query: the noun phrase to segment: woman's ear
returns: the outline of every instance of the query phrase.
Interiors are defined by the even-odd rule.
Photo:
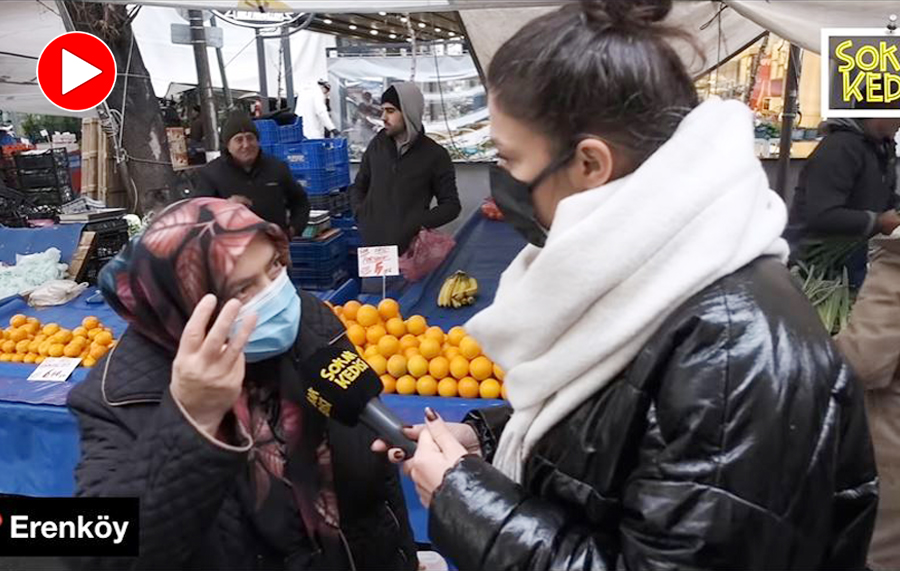
[[[587,190],[597,188],[607,183],[613,178],[614,170],[614,160],[612,150],[608,144],[602,140],[590,138],[580,142],[576,150],[571,173],[573,183],[578,189]]]

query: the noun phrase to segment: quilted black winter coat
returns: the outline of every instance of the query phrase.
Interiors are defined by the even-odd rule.
[[[77,496],[132,496],[141,498],[140,557],[133,559],[78,561],[86,569],[296,569],[315,559],[315,553],[295,553],[287,561],[262,541],[247,512],[253,508],[238,494],[236,480],[248,477],[248,452],[226,449],[200,434],[186,419],[169,393],[172,358],[133,330],[127,330],[113,353],[93,370],[86,381],[71,391],[68,403],[78,420],[81,434],[81,458],[76,470]],[[344,569],[375,570],[416,570],[416,554],[397,469],[368,449],[376,435],[360,427],[352,429],[329,423],[328,431],[346,560]],[[310,294],[302,293],[302,322],[297,344],[301,359],[342,334],[343,326],[323,304]],[[345,337],[337,342],[352,348]]]
[[[877,479],[861,392],[812,308],[779,261],[761,259],[710,286],[678,309],[619,377],[581,405],[540,440],[526,461],[522,485],[517,485],[481,458],[469,455],[448,472],[434,496],[430,514],[430,536],[438,548],[464,570],[747,569],[864,569],[877,503]],[[511,409],[500,407],[480,411],[470,417],[489,461]]]

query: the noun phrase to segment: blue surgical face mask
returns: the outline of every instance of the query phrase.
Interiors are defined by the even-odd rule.
[[[257,324],[244,349],[246,361],[252,364],[287,352],[295,343],[299,330],[301,315],[301,301],[294,286],[289,279],[285,267],[276,279],[243,306],[232,330],[233,334],[238,330],[244,317],[252,313],[257,314]]]

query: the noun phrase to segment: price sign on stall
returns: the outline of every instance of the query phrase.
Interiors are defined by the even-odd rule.
[[[48,357],[34,370],[27,380],[30,381],[40,381],[65,382],[80,363],[82,359],[64,357],[56,358]]]
[[[398,250],[397,246],[381,246],[377,247],[366,247],[358,249],[358,264],[360,277],[378,277],[395,276],[400,275]]]

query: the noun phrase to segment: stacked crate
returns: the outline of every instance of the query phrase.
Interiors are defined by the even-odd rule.
[[[290,244],[290,252],[292,265],[289,274],[294,283],[305,290],[328,290],[335,289],[348,279],[349,275],[347,268],[347,247],[343,232],[338,229],[331,229],[315,239],[309,240],[293,240]]]
[[[13,157],[17,173],[18,187],[35,207],[33,217],[42,218],[57,218],[60,212],[60,207],[75,198],[72,188],[69,170],[68,154],[65,148],[60,148],[43,151],[26,151],[18,153]]]
[[[127,245],[129,238],[127,222],[121,217],[112,219],[87,223],[82,231],[95,233],[94,245],[91,256],[87,263],[84,280],[92,285],[96,283],[97,277],[101,269]]]

